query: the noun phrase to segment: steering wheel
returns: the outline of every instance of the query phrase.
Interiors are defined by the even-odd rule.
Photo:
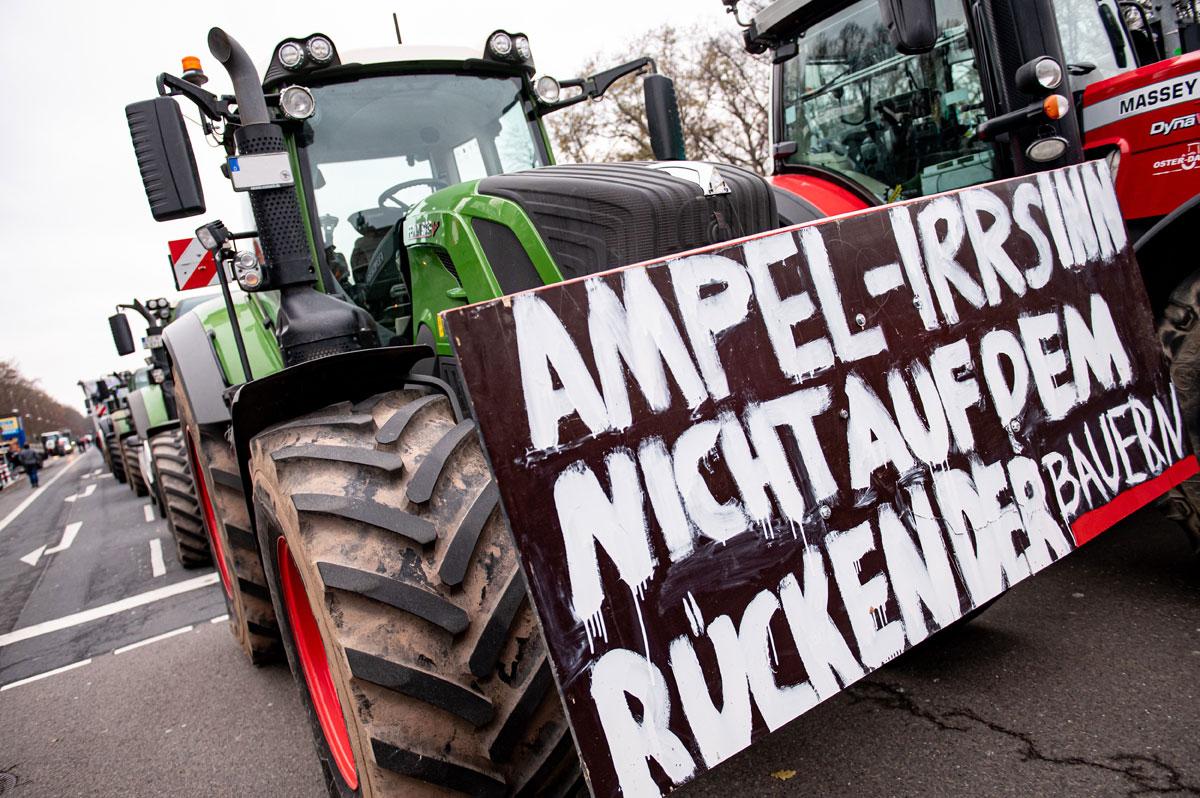
[[[379,195],[378,202],[379,207],[385,207],[389,201],[404,210],[410,206],[399,199],[394,195],[407,188],[419,185],[430,185],[435,191],[449,186],[445,181],[435,178],[418,178],[398,183],[386,189]]]

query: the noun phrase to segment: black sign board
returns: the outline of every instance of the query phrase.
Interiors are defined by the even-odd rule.
[[[552,657],[554,670],[594,795],[656,795],[687,782],[1072,550],[1197,470],[1160,354],[1144,289],[1104,162],[1093,162],[791,228],[467,307],[445,315]]]

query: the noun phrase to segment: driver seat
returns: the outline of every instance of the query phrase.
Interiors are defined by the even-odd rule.
[[[356,284],[360,285],[364,282],[369,264],[372,256],[394,226],[403,219],[405,212],[401,208],[381,207],[355,212],[348,217],[348,221],[359,234],[359,238],[354,243],[350,256],[350,268]]]

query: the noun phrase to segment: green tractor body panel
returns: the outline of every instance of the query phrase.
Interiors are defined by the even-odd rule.
[[[161,426],[173,420],[167,408],[162,386],[155,384],[150,386],[138,389],[146,409],[150,428]]]
[[[130,411],[127,409],[123,409],[111,414],[113,428],[118,438],[123,437],[134,432]]]
[[[237,293],[232,298],[244,342],[248,361],[254,377],[260,378],[283,369],[283,358],[276,338],[269,328],[274,326],[278,313],[278,295],[272,291],[253,295]],[[210,335],[217,360],[228,384],[235,385],[247,381],[242,368],[232,328],[223,299],[215,298],[197,307],[194,311],[201,324]]]
[[[472,220],[479,219],[498,224],[512,231],[527,253],[543,282],[547,284],[562,281],[562,276],[532,222],[520,206],[509,200],[477,193],[478,181],[470,181],[435,192],[415,205],[404,221],[404,241],[412,243],[407,246],[412,284],[414,341],[423,326],[434,333],[438,355],[452,355],[449,341],[436,318],[440,312],[468,304],[496,298],[506,293],[499,283],[473,227]],[[457,275],[446,268],[438,254],[439,250],[446,253],[456,268]]]

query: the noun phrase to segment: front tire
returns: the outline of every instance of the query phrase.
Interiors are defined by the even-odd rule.
[[[122,451],[120,442],[115,433],[111,433],[105,436],[105,456],[108,463],[110,472],[118,483],[126,484],[127,478]]]
[[[190,467],[182,429],[176,428],[154,435],[149,442],[153,460],[160,506],[176,545],[177,558],[184,568],[198,568],[213,564],[209,542],[201,516],[201,511]]]
[[[141,465],[138,456],[140,445],[140,439],[135,435],[129,435],[121,440],[120,445],[122,459],[129,486],[137,497],[144,497],[148,495],[149,491],[141,469]]]
[[[231,632],[252,663],[260,666],[278,661],[281,655],[279,632],[255,537],[253,533],[243,492],[239,468],[230,443],[225,436],[229,428],[199,428],[194,422],[185,392],[178,391],[177,402],[202,515],[209,538],[214,562],[220,575],[228,610]]]
[[[1200,269],[1179,284],[1171,294],[1158,327],[1160,343],[1169,365],[1169,373],[1176,390],[1184,425],[1188,431],[1193,451],[1200,452]],[[1194,554],[1200,555],[1200,476],[1192,476],[1159,500],[1159,509],[1169,518],[1178,523],[1187,535]]]
[[[358,405],[335,405],[265,431],[250,443],[259,539],[288,657],[302,690],[331,792],[336,795],[441,796],[448,789],[479,796],[517,792],[561,795],[582,785],[572,742],[550,670],[545,643],[529,603],[511,536],[498,505],[497,491],[471,422],[457,422],[446,398],[413,387],[380,395]]]

